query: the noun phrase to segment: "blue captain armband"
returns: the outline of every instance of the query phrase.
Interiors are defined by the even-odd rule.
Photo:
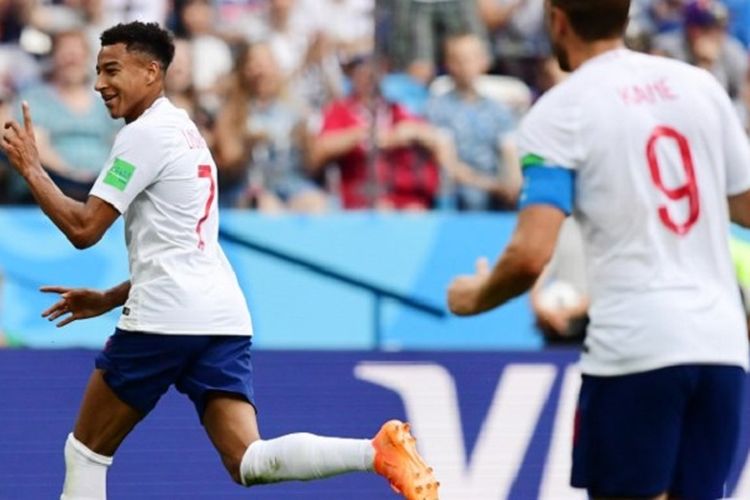
[[[575,178],[575,171],[561,167],[534,165],[524,166],[523,173],[524,180],[519,203],[519,210],[531,205],[541,204],[554,206],[562,211],[567,215],[571,214],[573,209]]]

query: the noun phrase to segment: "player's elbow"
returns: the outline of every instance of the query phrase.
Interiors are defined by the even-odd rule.
[[[526,256],[519,264],[519,270],[522,276],[531,282],[535,282],[542,273],[547,262],[547,260],[538,256]]]
[[[102,235],[86,228],[72,230],[66,235],[71,243],[76,249],[81,250],[86,249],[96,244],[100,240]]]

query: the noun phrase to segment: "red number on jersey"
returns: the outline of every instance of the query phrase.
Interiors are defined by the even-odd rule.
[[[198,178],[208,178],[209,182],[209,195],[206,202],[203,216],[199,220],[196,226],[196,231],[199,241],[198,245],[199,249],[203,250],[205,246],[205,243],[201,232],[202,226],[208,218],[213,201],[215,197],[215,192],[216,190],[215,183],[210,165],[198,165]]]
[[[700,213],[700,201],[690,146],[687,138],[672,128],[665,126],[659,126],[651,133],[647,146],[647,157],[652,180],[656,187],[672,201],[687,200],[689,209],[687,219],[681,222],[675,221],[670,214],[667,206],[661,205],[658,210],[660,219],[667,228],[679,235],[685,235],[697,221]],[[675,141],[678,147],[685,176],[685,184],[672,188],[666,187],[663,182],[661,168],[656,149],[657,143],[663,139],[669,139]]]

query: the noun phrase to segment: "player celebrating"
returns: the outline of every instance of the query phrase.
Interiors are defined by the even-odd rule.
[[[741,401],[748,363],[748,341],[728,247],[727,198],[732,221],[750,227],[750,147],[727,95],[709,73],[679,62],[632,52],[623,47],[622,38],[627,22],[630,0],[546,0],[548,31],[561,67],[574,73],[540,99],[523,121],[520,136],[525,183],[517,226],[508,246],[492,270],[482,267],[476,275],[457,277],[448,289],[449,307],[458,315],[473,315],[494,308],[527,290],[534,282],[552,253],[561,223],[571,212],[582,228],[592,300],[589,327],[580,365],[583,372],[573,455],[572,486],[586,488],[592,498],[668,498],[712,499],[721,498],[740,430]]]
[[[349,471],[377,471],[408,499],[437,499],[437,482],[417,452],[407,426],[397,421],[387,422],[373,440],[328,438],[305,434],[293,434],[270,440],[260,440],[253,400],[250,351],[252,328],[249,312],[235,276],[218,243],[218,221],[215,162],[193,122],[163,96],[164,76],[175,51],[170,35],[155,24],[133,23],[115,26],[101,34],[102,49],[98,54],[96,87],[113,118],[124,118],[126,124],[116,138],[110,157],[84,204],[65,197],[40,166],[28,104],[23,105],[24,128],[13,122],[6,122],[2,145],[14,166],[24,178],[41,208],[78,249],[94,245],[120,214],[124,214],[131,280],[105,292],[49,286],[46,291],[61,293],[61,300],[43,314],[53,320],[62,316],[59,326],[125,305],[117,329],[96,361],[96,369],[89,380],[75,427],[65,443],[66,475],[62,500],[97,500],[106,498],[106,471],[119,444],[172,384],[192,400],[205,428],[234,481],[246,486],[289,480],[317,479]]]

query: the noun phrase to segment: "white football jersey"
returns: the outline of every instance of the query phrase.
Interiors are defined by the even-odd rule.
[[[128,250],[131,279],[131,290],[118,324],[122,330],[170,334],[252,335],[252,329],[249,311],[236,277],[218,242],[219,219],[217,201],[216,165],[200,133],[185,111],[176,108],[167,98],[158,98],[139,118],[122,128],[116,138],[108,163],[100,174],[90,194],[108,202],[124,215],[126,241]]]
[[[742,307],[728,247],[729,229],[727,197],[750,189],[750,146],[727,95],[710,74],[680,62],[621,49],[610,51],[588,61],[563,82],[543,96],[524,119],[520,135],[520,150],[542,166],[570,169],[575,172],[573,214],[582,229],[587,266],[587,278],[591,297],[590,324],[581,363],[583,372],[594,375],[628,374],[677,364],[698,363],[737,365],[748,369],[748,342]]]

